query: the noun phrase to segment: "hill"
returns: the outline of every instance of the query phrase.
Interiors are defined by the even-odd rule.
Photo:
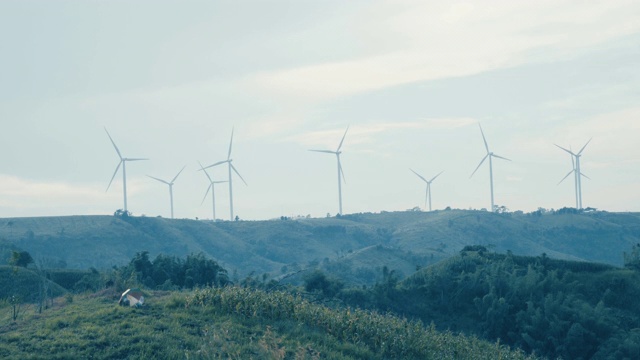
[[[288,275],[305,269],[321,267],[344,275],[349,272],[354,283],[371,283],[384,266],[397,270],[406,276],[421,268],[456,254],[467,245],[483,245],[496,252],[535,256],[545,253],[549,258],[597,262],[618,266],[623,266],[623,253],[640,241],[640,213],[577,212],[571,208],[556,212],[508,213],[501,214],[467,210],[448,210],[429,212],[391,212],[354,214],[331,218],[225,222],[121,216],[80,216],[0,219],[0,238],[5,239],[3,249],[19,248],[30,252],[35,259],[46,259],[49,265],[77,269],[97,268],[101,269],[124,265],[138,252],[147,250],[152,257],[161,254],[183,257],[192,253],[201,253],[216,260],[229,271],[231,278],[241,278],[253,273],[259,274],[268,273],[271,278]]]
[[[0,299],[7,299],[14,296],[22,302],[30,302],[35,303],[41,295],[40,292],[44,281],[48,292],[48,296],[58,297],[67,292],[60,285],[44,278],[32,270],[20,267],[6,266],[0,266]]]
[[[10,322],[0,316],[0,357],[4,359],[56,359],[79,358],[106,359],[201,359],[224,358],[251,359],[387,359],[392,358],[415,359],[534,359],[501,345],[443,332],[395,317],[357,310],[334,310],[285,293],[270,293],[234,287],[226,287],[187,293],[147,292],[145,305],[140,308],[117,307],[117,294],[106,292],[84,296],[78,296],[40,314],[24,315],[15,322]]]
[[[396,285],[378,284],[371,292],[378,307],[408,316],[434,322],[438,327],[475,335],[493,341],[499,339],[502,343],[550,358],[579,359],[637,359],[640,355],[640,306],[636,300],[640,294],[640,272],[601,264],[551,259],[545,256],[529,257],[489,253],[481,246],[467,248],[457,255],[420,271]],[[351,294],[351,299],[367,299],[366,295],[355,297]]]

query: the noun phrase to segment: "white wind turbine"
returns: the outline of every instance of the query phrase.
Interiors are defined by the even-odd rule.
[[[236,173],[245,184],[247,185],[246,181],[242,177],[235,167],[233,166],[231,156],[233,136],[234,131],[232,128],[231,138],[228,153],[227,159],[213,164],[203,168],[202,170],[209,168],[226,163],[228,164],[228,176],[229,190],[230,212],[230,218],[232,222],[234,219],[233,203],[232,182],[232,171]]]
[[[429,211],[432,211],[431,196],[431,184],[442,172],[439,173],[435,176],[429,180],[427,180],[422,176],[412,169],[410,169],[411,171],[426,183],[425,210],[427,206],[427,202],[428,200],[428,205]]]
[[[120,160],[106,190],[107,192],[110,186],[114,179],[121,165],[122,165],[123,183],[124,205],[124,211],[127,212],[127,198],[126,175],[126,161],[132,161],[149,160],[146,158],[124,158],[113,140],[105,127],[105,131],[114,147],[120,159]]]
[[[203,204],[210,190],[212,194],[212,196],[213,221],[216,221],[215,200],[215,184],[227,182],[225,181],[213,181],[212,177],[211,177],[205,169],[199,161],[198,164],[200,165],[201,171],[203,171],[210,183],[208,187],[201,203],[201,205]]]
[[[581,177],[585,176],[588,180],[589,178],[581,172],[580,159],[582,153],[586,147],[592,139],[589,139],[586,144],[582,147],[578,153],[573,152],[556,144],[553,144],[571,155],[572,163],[572,169],[558,184],[565,180],[569,175],[574,174],[574,178],[576,198],[576,209],[582,209]]]
[[[490,151],[485,137],[480,124],[479,125],[487,153],[483,158],[477,167],[471,175],[470,178],[472,177],[486,159],[489,158],[490,182],[491,204],[491,212],[495,211],[494,198],[493,174],[492,163],[492,158],[494,157],[505,160],[510,161],[511,160],[501,156],[497,155]]]
[[[177,174],[170,182],[152,176],[146,175],[149,177],[153,179],[168,185],[169,187],[170,201],[171,219],[175,218],[174,217],[173,195],[173,186],[175,181],[184,169],[187,166],[183,166],[183,167]]]
[[[340,158],[340,154],[342,153],[341,149],[349,127],[347,128],[336,150],[337,151],[323,150],[309,150],[309,151],[326,153],[335,154],[337,158],[338,180],[338,184],[339,206],[339,214],[342,215],[342,199],[341,188],[342,180],[346,182],[344,179],[344,174],[341,165]]]

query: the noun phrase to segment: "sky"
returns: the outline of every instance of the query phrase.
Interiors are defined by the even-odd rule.
[[[432,185],[432,208],[490,209],[490,184],[488,161],[470,176],[486,154],[479,123],[491,151],[512,161],[493,159],[494,202],[512,211],[576,207],[573,177],[558,182],[572,170],[571,156],[553,144],[577,151],[590,141],[581,156],[583,206],[609,211],[640,211],[640,1],[523,0],[519,1],[424,1],[420,0],[288,1],[26,1],[3,0],[0,9],[0,217],[15,217],[112,214],[123,207],[122,174],[118,173],[106,190],[120,160],[105,131],[106,127],[123,156],[150,160],[127,163],[128,210],[137,215],[170,217],[169,187],[148,176],[170,180],[185,166],[173,187],[175,218],[212,219],[211,194],[202,202],[209,183],[200,168],[226,159],[233,130],[232,162],[247,184],[233,174],[234,215],[244,220],[263,220],[289,216],[322,217],[339,212],[336,156],[308,149],[336,150],[347,128],[341,158],[345,181],[342,186],[343,213],[401,211],[418,207],[425,210],[425,185],[410,169],[429,179],[442,172]],[[230,219],[228,183],[216,184],[216,218]],[[209,169],[215,180],[228,180],[226,164]]]

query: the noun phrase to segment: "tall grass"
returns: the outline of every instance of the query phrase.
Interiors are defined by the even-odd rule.
[[[263,321],[289,320],[320,329],[340,341],[365,346],[381,358],[404,359],[533,359],[519,351],[513,351],[504,346],[481,341],[476,338],[457,335],[447,332],[437,332],[433,326],[424,327],[421,323],[365,310],[351,309],[334,310],[308,301],[284,292],[268,292],[236,287],[210,288],[198,290],[187,296],[185,307],[190,308],[197,307],[211,309],[219,313],[234,314]]]

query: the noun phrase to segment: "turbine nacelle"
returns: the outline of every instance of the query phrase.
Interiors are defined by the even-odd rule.
[[[336,155],[338,171],[338,184],[339,206],[339,214],[342,214],[342,203],[341,186],[342,182],[346,182],[344,177],[344,173],[341,165],[340,156],[342,153],[341,149],[345,139],[347,133],[350,127],[347,127],[336,150],[335,151],[327,150],[317,150],[313,149],[308,151],[316,152],[327,153]]]
[[[490,182],[491,204],[491,211],[494,211],[494,204],[493,183],[493,179],[492,158],[498,158],[504,160],[511,161],[510,159],[497,155],[490,150],[487,142],[484,133],[480,124],[478,124],[480,129],[486,151],[486,155],[482,159],[476,168],[470,176],[470,178],[474,175],[487,158],[489,158],[489,168]]]
[[[129,158],[123,157],[120,151],[115,142],[105,127],[104,129],[108,136],[120,160],[106,189],[105,192],[108,191],[120,168],[121,165],[123,170],[122,172],[123,174],[123,187],[124,207],[124,211],[127,211],[127,203],[126,180],[126,161],[135,161],[150,160],[147,158]]]
[[[571,149],[567,149],[556,144],[553,144],[557,147],[571,155],[572,165],[572,170],[566,175],[562,179],[558,184],[562,183],[567,177],[573,173],[575,176],[574,183],[575,181],[576,205],[577,210],[582,208],[581,178],[583,177],[590,178],[581,172],[580,162],[581,154],[585,149],[592,139],[591,137],[580,150],[575,154]]]
[[[232,148],[233,141],[234,129],[232,128],[231,138],[228,150],[227,159],[225,160],[219,161],[206,167],[201,167],[200,171],[204,171],[209,168],[217,166],[222,164],[227,163],[229,168],[229,173],[228,177],[229,189],[230,214],[230,219],[234,221],[233,212],[233,203],[232,180],[232,172],[234,172],[238,175],[245,185],[248,185],[241,175],[233,165],[232,163],[233,159],[231,158]]]

